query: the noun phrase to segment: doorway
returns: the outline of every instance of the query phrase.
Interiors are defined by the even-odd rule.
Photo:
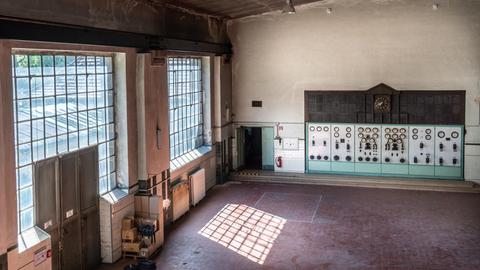
[[[274,170],[274,147],[273,143],[274,135],[274,131],[273,127],[242,127],[237,130],[238,153],[237,157],[238,163],[238,169],[259,170]]]

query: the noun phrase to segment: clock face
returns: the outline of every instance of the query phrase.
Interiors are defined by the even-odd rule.
[[[380,96],[376,96],[374,102],[374,108],[376,113],[389,113],[391,109],[391,97],[387,95],[378,95]]]

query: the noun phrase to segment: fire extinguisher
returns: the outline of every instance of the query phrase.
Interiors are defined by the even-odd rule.
[[[280,156],[276,158],[275,163],[276,161],[276,165],[278,168],[282,168],[283,164],[282,159],[282,157]]]

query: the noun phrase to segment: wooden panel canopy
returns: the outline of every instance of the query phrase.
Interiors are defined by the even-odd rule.
[[[446,125],[465,125],[465,90],[453,91],[405,91],[397,90],[385,84],[380,84],[370,89],[365,91],[305,91],[305,121],[310,122],[353,123],[403,124],[423,124]],[[379,112],[375,105],[375,101],[380,96],[387,97],[390,103],[387,111]]]

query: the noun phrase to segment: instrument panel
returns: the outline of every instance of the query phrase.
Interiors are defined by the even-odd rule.
[[[355,154],[356,158],[356,162],[371,163],[379,163],[381,158],[381,151],[380,147],[381,139],[381,127],[376,125],[356,125],[355,128],[356,133]]]

